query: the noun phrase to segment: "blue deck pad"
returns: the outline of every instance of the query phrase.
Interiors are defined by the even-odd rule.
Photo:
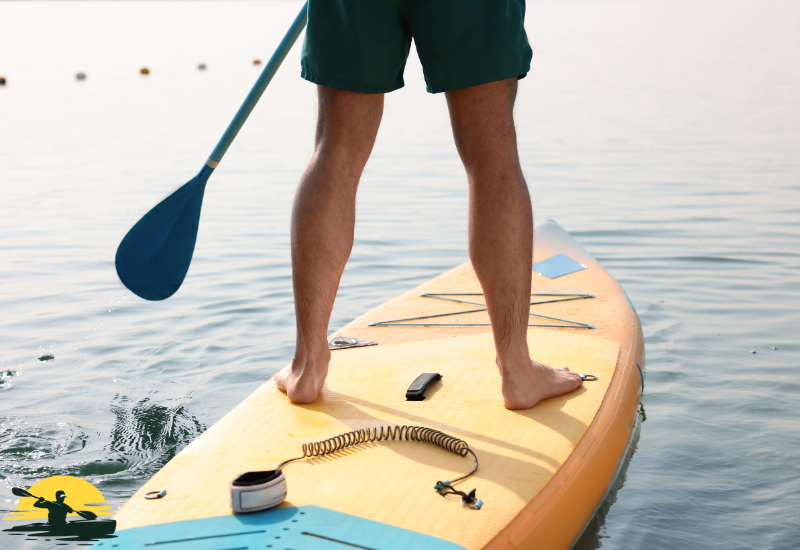
[[[533,264],[533,270],[551,279],[554,279],[584,269],[588,267],[579,263],[563,254],[558,254],[547,259]]]
[[[138,549],[161,550],[330,550],[364,549],[369,550],[464,550],[462,546],[426,535],[354,516],[314,506],[303,506],[294,508],[283,508],[248,514],[223,516],[140,527],[117,532],[118,538],[99,541],[93,546],[106,550],[129,550]]]

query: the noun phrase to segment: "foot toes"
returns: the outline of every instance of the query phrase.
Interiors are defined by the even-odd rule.
[[[285,368],[275,375],[275,380],[276,386],[282,391],[286,392],[286,385],[285,376],[286,378]]]

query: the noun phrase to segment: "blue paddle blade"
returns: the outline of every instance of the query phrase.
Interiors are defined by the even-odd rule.
[[[154,301],[163,300],[173,295],[180,287],[188,271],[195,246],[203,197],[206,184],[213,170],[205,164],[200,173],[153,208],[131,228],[118,247],[115,262],[119,278],[128,289],[141,298]]]

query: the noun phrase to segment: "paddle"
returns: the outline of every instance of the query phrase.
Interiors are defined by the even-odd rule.
[[[12,493],[17,496],[22,497],[30,497],[38,500],[40,497],[35,496],[21,488],[14,487],[12,489]],[[84,511],[74,510],[75,513],[88,520],[95,520],[98,516],[92,512],[88,511]]]
[[[303,7],[203,167],[196,176],[157,205],[135,224],[120,243],[116,255],[115,264],[119,278],[126,287],[140,297],[149,300],[163,300],[173,295],[181,285],[189,268],[195,246],[203,197],[206,184],[212,172],[216,168],[307,23],[307,3]]]

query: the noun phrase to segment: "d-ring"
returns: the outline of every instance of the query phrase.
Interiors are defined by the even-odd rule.
[[[144,496],[145,499],[160,499],[164,497],[167,493],[167,489],[163,489],[159,491],[153,491],[147,492]]]

